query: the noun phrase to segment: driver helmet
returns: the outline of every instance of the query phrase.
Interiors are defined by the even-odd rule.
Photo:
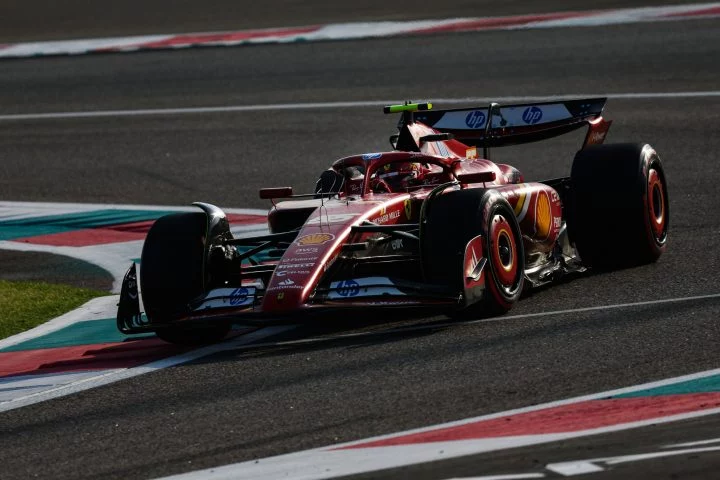
[[[385,165],[379,169],[377,176],[378,181],[384,182],[393,191],[403,190],[419,184],[424,178],[426,174],[431,170],[419,162],[393,162]]]

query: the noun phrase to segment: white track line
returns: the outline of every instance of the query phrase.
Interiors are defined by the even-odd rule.
[[[166,115],[211,114],[284,110],[305,110],[377,107],[397,103],[397,99],[392,100],[376,100],[321,102],[291,103],[221,106],[151,109],[60,112],[13,114],[0,115],[0,121],[47,120],[114,117],[128,117]],[[584,93],[561,95],[535,96],[464,97],[432,99],[435,105],[448,104],[464,104],[498,102],[500,103],[517,102],[559,101],[572,100],[580,98],[590,98],[607,97],[613,99],[661,99],[706,98],[720,97],[720,91],[689,91],[685,92],[640,92],[618,93]]]
[[[377,336],[386,336],[392,334],[401,334],[413,332],[424,331],[484,323],[503,322],[530,318],[556,316],[598,311],[640,307],[644,306],[686,302],[713,299],[720,299],[720,293],[695,296],[637,302],[607,305],[561,310],[513,315],[507,315],[475,320],[453,320],[448,322],[417,325],[367,332],[351,333],[277,342],[259,343],[242,347],[248,349],[302,345],[357,338],[363,338]]]
[[[427,444],[363,448],[337,450],[344,447],[357,446],[370,442],[434,430],[460,426],[475,422],[525,413],[654,388],[720,375],[720,368],[629,387],[562,400],[405,431],[263,459],[223,466],[167,477],[178,480],[222,479],[233,480],[245,479],[266,480],[289,477],[307,479],[322,479],[363,473],[486,452],[539,444],[689,419],[720,413],[720,408],[711,409],[575,432],[460,441],[446,441]],[[517,315],[464,322],[466,324],[595,311],[720,298],[720,293],[688,297],[657,300]],[[387,335],[388,331],[342,335],[285,342],[269,342],[247,346],[253,348],[299,344],[333,339],[375,335]],[[425,329],[442,328],[442,324],[395,329],[390,331],[401,332]],[[461,324],[461,322],[447,322],[446,327]]]
[[[669,445],[664,446],[663,448],[679,448],[692,447],[712,444],[715,443],[720,443],[720,437],[711,439],[700,441],[681,443]]]
[[[452,427],[457,427],[481,421],[500,418],[593,400],[605,399],[615,395],[633,392],[719,375],[720,369],[716,369],[644,384],[481,416],[345,443],[196,471],[163,478],[177,480],[273,480],[279,478],[290,478],[308,480],[326,479],[455,458],[464,456],[535,445],[674,422],[720,414],[720,408],[709,409],[579,431],[507,437],[482,438],[474,440],[454,440],[383,447],[347,448],[390,438]]]
[[[546,465],[546,469],[554,473],[564,476],[573,476],[604,471],[607,469],[595,463],[604,463],[608,465],[615,465],[640,461],[645,460],[662,458],[683,455],[720,451],[720,447],[707,447],[703,448],[699,448],[645,453],[612,457],[605,457],[564,462],[554,463]]]
[[[720,3],[704,3],[636,8],[627,8],[532,14],[498,17],[479,17],[427,20],[354,22],[298,27],[282,27],[269,29],[221,32],[204,32],[111,38],[98,38],[22,43],[0,45],[0,58],[15,58],[40,57],[50,55],[73,55],[114,52],[132,52],[140,50],[168,50],[203,46],[228,47],[242,45],[365,39],[370,38],[383,38],[406,35],[429,35],[463,31],[506,30],[544,28],[588,27],[643,22],[679,21],[703,18],[717,18],[720,14]]]

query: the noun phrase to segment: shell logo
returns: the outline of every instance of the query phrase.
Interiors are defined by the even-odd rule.
[[[334,234],[322,233],[312,234],[306,235],[297,240],[296,244],[302,246],[323,244],[335,238]]]
[[[547,239],[550,233],[552,221],[552,212],[549,198],[546,192],[540,191],[538,196],[536,204],[535,220],[536,228],[536,234],[539,239]]]

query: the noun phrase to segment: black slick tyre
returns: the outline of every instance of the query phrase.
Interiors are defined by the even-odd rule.
[[[487,261],[485,268],[485,292],[483,300],[465,309],[456,312],[456,316],[489,315],[506,313],[520,297],[524,284],[524,250],[521,232],[513,210],[505,199],[492,190],[476,189],[467,189],[448,192],[432,199],[424,219],[421,232],[421,251],[424,275],[429,282],[451,286],[462,292],[465,247],[470,240],[478,235],[483,235],[483,251]]]
[[[230,324],[226,322],[201,326],[189,325],[171,326],[172,322],[189,313],[188,303],[204,292],[203,266],[204,258],[204,244],[207,233],[207,221],[205,213],[194,212],[168,215],[160,218],[152,226],[146,238],[141,256],[140,283],[145,312],[151,324],[164,325],[156,330],[157,336],[168,342],[183,345],[195,345],[215,342],[223,339],[230,329]]]
[[[669,200],[665,175],[659,156],[650,145],[639,143],[635,144],[614,144],[590,146],[578,152],[575,157],[571,173],[572,199],[568,223],[569,234],[577,249],[584,264],[597,269],[623,268],[655,262],[666,249],[669,224]]]

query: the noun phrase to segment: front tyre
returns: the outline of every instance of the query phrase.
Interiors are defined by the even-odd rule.
[[[190,313],[189,302],[204,293],[204,268],[205,244],[208,226],[206,213],[193,212],[168,215],[160,218],[152,226],[146,238],[141,257],[140,280],[142,296],[146,314],[151,324],[164,325],[156,330],[158,337],[170,343],[185,345],[198,345],[216,342],[224,338],[232,326],[226,322],[208,325],[182,325],[172,326],[172,322]]]
[[[521,231],[513,210],[505,199],[492,190],[476,189],[468,189],[447,192],[430,200],[422,225],[421,238],[421,252],[425,277],[429,282],[448,285],[462,292],[463,284],[465,247],[471,239],[481,234],[483,238],[483,249],[487,262],[485,269],[486,289],[483,300],[457,313],[463,316],[486,314],[499,314],[507,312],[520,297],[524,284],[524,250]]]

